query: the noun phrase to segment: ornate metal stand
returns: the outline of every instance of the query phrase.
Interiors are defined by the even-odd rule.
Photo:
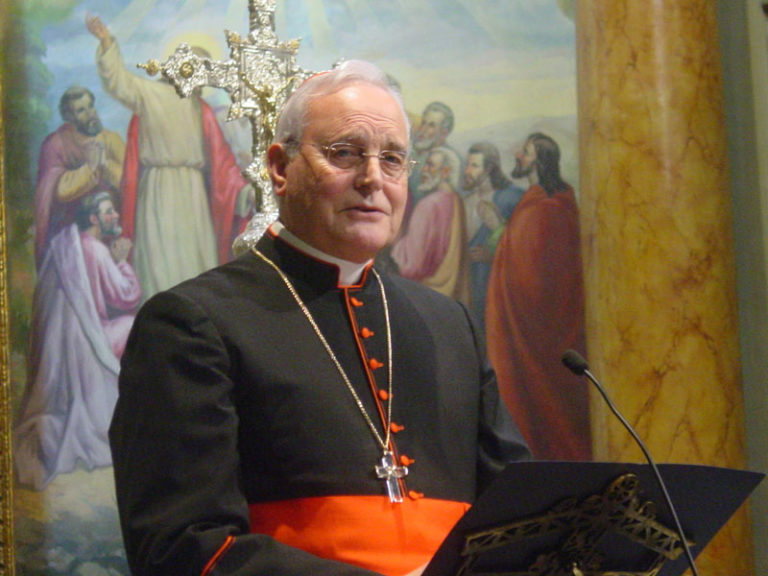
[[[182,97],[188,97],[197,89],[207,86],[221,88],[228,92],[232,103],[229,110],[228,120],[246,117],[250,120],[253,138],[252,161],[244,172],[256,190],[256,212],[244,232],[235,242],[233,249],[236,254],[245,250],[258,239],[277,215],[277,208],[265,164],[266,151],[272,140],[278,113],[288,96],[297,85],[313,73],[299,68],[296,63],[296,56],[300,43],[299,39],[282,42],[277,39],[274,20],[275,0],[249,0],[249,35],[245,38],[234,32],[226,32],[231,57],[223,63],[196,55],[188,44],[181,44],[164,63],[154,59],[138,66],[151,75],[161,72]]]
[[[590,496],[582,500],[570,499],[562,502],[542,515],[466,535],[463,553],[464,560],[456,576],[656,576],[667,561],[676,559],[683,551],[680,539],[675,531],[656,521],[656,507],[652,502],[640,501],[638,479],[634,474],[626,474],[613,481],[603,493]],[[529,566],[517,571],[484,571],[476,568],[478,562],[485,553],[502,547],[519,545],[529,539],[560,535],[556,550],[540,554]],[[618,571],[605,569],[604,539],[611,532],[649,550],[654,557],[649,565],[636,569]]]

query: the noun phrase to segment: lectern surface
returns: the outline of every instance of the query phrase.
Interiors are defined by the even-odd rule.
[[[673,522],[650,466],[644,464],[580,462],[518,462],[510,465],[457,524],[424,572],[424,576],[449,576],[478,573],[532,574],[531,567],[535,562],[546,563],[556,554],[561,562],[570,562],[574,554],[581,554],[582,566],[600,566],[600,571],[632,572],[646,570],[660,557],[658,576],[679,576],[688,566],[685,555],[681,553]],[[659,464],[660,469],[695,557],[746,499],[765,476],[761,473],[697,465]],[[676,558],[661,557],[664,547]],[[656,549],[647,546],[652,541]]]

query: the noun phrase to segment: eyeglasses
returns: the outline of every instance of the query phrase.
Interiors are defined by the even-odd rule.
[[[409,175],[417,162],[409,159],[407,153],[402,151],[382,150],[378,154],[366,153],[363,146],[341,142],[323,146],[311,144],[324,152],[328,161],[332,166],[344,170],[356,170],[364,164],[366,158],[374,157],[378,158],[381,169],[385,176],[394,179],[400,178],[404,172]]]

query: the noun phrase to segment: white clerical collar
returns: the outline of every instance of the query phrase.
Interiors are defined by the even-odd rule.
[[[346,286],[358,284],[365,269],[371,262],[358,263],[352,262],[332,256],[313,247],[302,240],[292,233],[278,220],[274,222],[270,225],[270,232],[292,246],[314,258],[337,267],[339,271],[338,285],[342,286]]]

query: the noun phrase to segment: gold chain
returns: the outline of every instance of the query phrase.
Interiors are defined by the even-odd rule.
[[[359,396],[352,385],[350,380],[342,366],[320,329],[306,305],[287,276],[276,264],[257,249],[252,247],[252,251],[275,270],[281,278],[316,334],[335,366],[346,386],[353,397],[358,408],[382,449],[388,452],[391,433],[390,423],[392,422],[391,415],[393,399],[392,392],[392,348],[391,329],[387,298],[385,292],[384,286],[379,275],[375,269],[371,268],[380,288],[386,324],[388,379],[388,398],[387,417],[384,423],[386,437],[382,438],[373,421],[366,410]]]

